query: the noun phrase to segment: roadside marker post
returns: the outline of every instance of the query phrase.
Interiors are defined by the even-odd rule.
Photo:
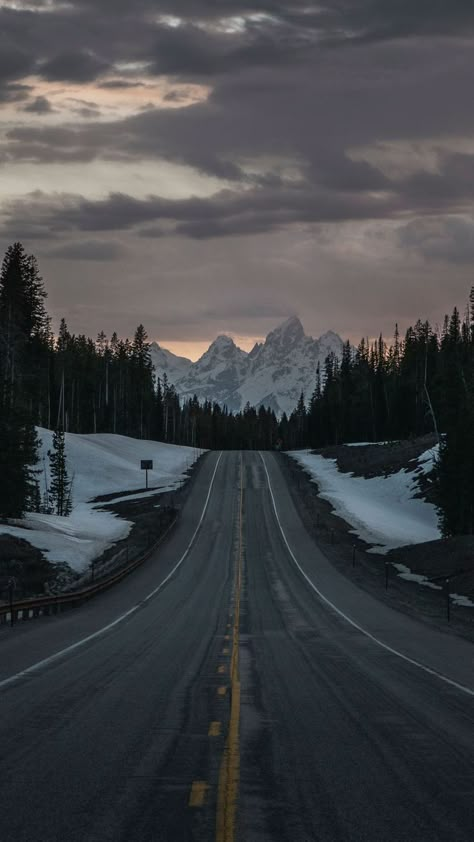
[[[445,587],[446,605],[447,621],[449,624],[450,620],[450,586],[449,579],[445,579]]]
[[[10,577],[8,581],[8,587],[10,610],[10,626],[13,627],[14,623],[13,595],[16,587],[16,581],[15,577]]]

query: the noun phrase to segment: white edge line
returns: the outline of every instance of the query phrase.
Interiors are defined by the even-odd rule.
[[[268,471],[265,461],[261,452],[258,452],[261,458],[264,466],[276,519],[284,541],[290,555],[293,561],[306,581],[319,598],[341,617],[353,627],[379,646],[394,655],[429,674],[474,698],[474,690],[460,683],[408,656],[390,646],[382,641],[349,617],[321,592],[308,576],[303,569],[296,558],[291,548],[287,539],[279,517]]]
[[[207,509],[216,474],[222,456],[221,452],[216,463],[212,476],[208,492],[199,522],[186,549],[177,563],[163,581],[142,600],[110,623],[88,636],[19,672],[5,679],[0,682],[0,690],[7,687],[47,666],[109,631],[133,614],[145,603],[151,599],[159,592],[175,573],[187,557],[203,522]]]

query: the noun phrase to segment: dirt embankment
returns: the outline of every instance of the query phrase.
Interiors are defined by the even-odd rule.
[[[336,568],[359,586],[396,608],[443,629],[474,639],[474,608],[464,607],[451,598],[450,623],[447,622],[446,578],[451,594],[464,595],[474,601],[474,536],[461,536],[398,548],[385,554],[367,551],[372,547],[352,533],[350,525],[334,513],[331,504],[319,496],[318,486],[295,460],[285,454],[280,454],[281,464],[289,485],[292,496],[307,529]],[[425,437],[404,442],[356,447],[341,446],[315,451],[327,458],[337,459],[339,470],[366,477],[383,476],[403,469],[416,471],[417,463],[413,461],[436,443],[434,437]],[[403,565],[412,573],[432,580],[429,586],[400,578],[396,565]],[[432,502],[429,478],[420,478],[420,495]],[[388,561],[388,589],[385,588],[386,565]]]
[[[47,560],[40,550],[34,547],[24,539],[4,533],[0,537],[0,601],[7,601],[9,597],[9,581],[14,585],[14,598],[19,599],[35,594],[41,594],[48,585],[52,584],[65,568],[60,565],[53,564]]]

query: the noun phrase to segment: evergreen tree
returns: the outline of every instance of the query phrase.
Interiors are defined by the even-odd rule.
[[[474,413],[472,405],[460,415],[454,426],[450,428],[441,441],[439,458],[436,470],[438,500],[440,509],[440,526],[444,536],[459,534],[474,534]]]
[[[51,505],[55,514],[61,516],[68,516],[71,512],[72,508],[71,493],[71,482],[68,477],[65,448],[65,435],[62,429],[57,429],[53,435],[53,450],[48,452],[51,479],[49,492]]]
[[[38,442],[34,424],[38,417],[39,393],[40,380],[37,365],[48,324],[43,304],[44,292],[34,258],[28,258],[21,243],[15,243],[7,249],[0,272],[0,484],[0,517],[20,517],[31,504],[31,499],[34,492],[34,466],[37,460]]]
[[[35,466],[38,460],[39,440],[35,429],[26,412],[16,407],[11,407],[0,415],[0,518],[21,518],[28,509],[33,507],[36,502]]]

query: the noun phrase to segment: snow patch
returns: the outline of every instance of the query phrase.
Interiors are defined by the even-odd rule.
[[[453,603],[458,606],[465,607],[474,607],[474,602],[466,596],[457,593],[453,593],[450,595]]]
[[[393,475],[370,478],[356,477],[351,473],[340,473],[335,459],[326,459],[307,450],[288,453],[303,466],[318,485],[321,497],[329,501],[336,512],[353,527],[353,532],[366,542],[377,545],[371,551],[383,553],[397,547],[440,539],[441,535],[438,525],[436,506],[414,497],[418,493],[417,476],[411,471],[401,470]],[[432,469],[437,447],[421,455],[419,461],[424,473]]]
[[[51,562],[66,562],[77,571],[83,571],[90,562],[119,540],[128,536],[133,523],[101,508],[112,501],[93,503],[95,497],[116,493],[113,502],[139,499],[176,489],[186,477],[186,473],[201,452],[191,448],[111,434],[78,435],[65,433],[67,466],[69,477],[73,479],[72,496],[73,511],[68,518],[51,515],[28,513],[23,520],[0,526],[0,533],[8,533],[22,538],[43,551]],[[47,451],[52,448],[53,431],[37,428],[41,440],[39,481],[42,493],[50,482]],[[147,491],[142,490],[145,483],[145,472],[140,469],[140,459],[153,459],[154,470],[148,472],[150,485],[156,487]],[[123,495],[124,491],[138,489],[134,495]]]
[[[412,573],[410,569],[406,565],[398,563],[393,563],[393,567],[397,568],[399,577],[405,580],[414,582],[427,587],[438,590],[442,590],[442,586],[436,584],[423,575]]]

